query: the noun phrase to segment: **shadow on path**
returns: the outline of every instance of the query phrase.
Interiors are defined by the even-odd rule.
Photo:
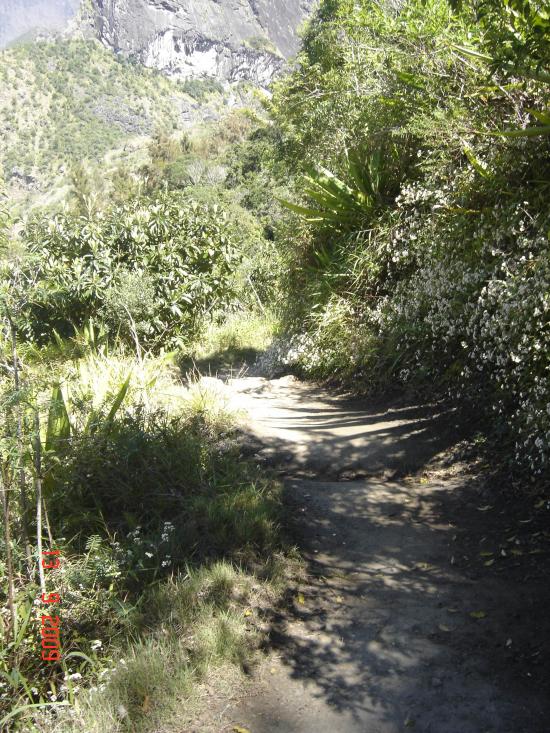
[[[240,725],[254,733],[395,733],[413,730],[429,733],[550,733],[550,672],[545,644],[550,635],[546,573],[538,540],[545,537],[547,518],[541,513],[532,521],[517,514],[526,504],[489,506],[485,487],[463,478],[407,478],[408,472],[421,470],[433,456],[457,442],[460,435],[455,414],[438,406],[356,403],[291,379],[271,381],[252,379],[235,381],[236,404],[249,412],[251,432],[264,444],[258,457],[284,471],[289,531],[305,558],[307,577],[300,587],[289,591],[286,607],[271,621],[269,656],[259,670],[253,693],[229,710],[226,731]]]
[[[360,471],[367,475],[399,473],[403,474],[419,468],[435,455],[456,442],[461,429],[457,416],[447,407],[438,404],[430,405],[391,403],[387,405],[352,400],[329,390],[302,383],[292,377],[271,381],[259,378],[247,378],[235,379],[230,383],[235,393],[234,406],[249,413],[249,430],[266,445],[261,457],[274,464],[286,459],[289,476],[302,471],[310,471],[321,478],[338,478],[343,472]]]

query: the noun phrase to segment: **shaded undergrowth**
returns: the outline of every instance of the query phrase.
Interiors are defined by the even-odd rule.
[[[40,588],[26,577],[22,548],[14,548],[18,570],[15,599],[17,625],[12,634],[3,634],[0,661],[3,678],[0,696],[2,730],[92,732],[180,730],[195,715],[199,685],[216,671],[216,684],[234,686],[245,669],[253,665],[261,636],[262,609],[276,597],[288,571],[280,531],[281,509],[280,486],[240,456],[233,419],[221,391],[199,381],[184,387],[176,370],[165,359],[137,360],[110,354],[108,360],[100,354],[87,358],[86,368],[60,365],[70,428],[54,454],[44,453],[45,489],[52,543],[44,538],[45,546],[61,551],[61,566],[46,573],[47,593],[58,593],[62,602],[55,608],[61,619],[62,656],[59,662],[44,663],[40,658],[39,615],[45,612],[39,600]],[[112,413],[112,394],[120,394],[120,375],[131,372],[133,383],[115,417]]]

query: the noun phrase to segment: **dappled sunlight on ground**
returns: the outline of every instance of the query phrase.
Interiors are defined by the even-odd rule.
[[[345,471],[364,471],[370,475],[380,472],[404,471],[415,468],[449,445],[449,441],[456,440],[456,430],[450,410],[437,406],[395,404],[380,406],[352,400],[333,391],[301,382],[292,377],[269,381],[259,377],[242,377],[229,381],[234,404],[249,411],[248,427],[260,440],[266,440],[265,456],[279,455],[286,450],[292,453],[291,469],[312,469],[318,475],[337,479]]]
[[[288,530],[305,557],[307,578],[287,594],[287,604],[271,618],[269,652],[248,697],[229,709],[216,730],[229,730],[236,724],[255,733],[397,733],[412,729],[429,733],[547,733],[547,697],[540,688],[549,686],[525,672],[518,676],[511,665],[510,640],[518,638],[517,619],[524,606],[522,579],[487,572],[480,576],[479,546],[473,546],[474,558],[467,557],[457,542],[461,518],[471,523],[479,516],[477,488],[468,486],[465,478],[430,480],[412,475],[460,437],[455,414],[439,405],[379,404],[360,402],[288,377],[274,381],[243,377],[228,382],[231,404],[249,413],[244,424],[254,437],[258,457],[285,477]]]

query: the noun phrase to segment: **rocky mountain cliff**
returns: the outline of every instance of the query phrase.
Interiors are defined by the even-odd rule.
[[[297,30],[312,8],[316,0],[87,0],[91,3],[83,8],[81,27],[85,26],[109,48],[118,53],[135,58],[146,66],[156,68],[170,76],[185,78],[200,76],[210,76],[230,81],[249,80],[261,85],[268,84],[287,58],[292,56],[298,49],[299,41]]]

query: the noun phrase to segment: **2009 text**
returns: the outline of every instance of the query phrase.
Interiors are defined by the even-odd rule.
[[[59,615],[42,614],[40,632],[41,637],[42,659],[49,662],[59,661],[61,657],[61,620]],[[49,570],[59,568],[61,563],[59,550],[43,551],[41,562],[43,570]],[[53,592],[49,593],[42,593],[40,600],[42,604],[49,605],[62,603],[59,593]]]

